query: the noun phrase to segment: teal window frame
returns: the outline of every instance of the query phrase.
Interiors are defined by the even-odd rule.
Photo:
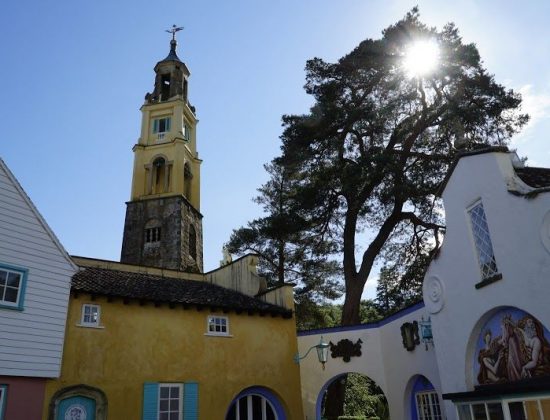
[[[28,269],[23,268],[2,263],[0,263],[0,271],[3,271],[7,273],[16,273],[20,275],[20,280],[18,290],[18,296],[16,302],[11,302],[4,300],[4,296],[0,296],[0,309],[7,309],[23,311],[24,307],[24,301],[25,295],[28,276]]]
[[[0,398],[0,420],[4,420],[5,409],[6,405],[7,397],[8,386],[4,384],[0,384],[0,389],[1,393]]]

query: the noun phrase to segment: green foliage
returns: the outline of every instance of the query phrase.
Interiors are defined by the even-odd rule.
[[[389,408],[385,397],[381,389],[371,379],[364,375],[356,373],[350,373],[336,381],[345,382],[345,387],[343,413],[338,419],[367,419],[389,420]],[[329,402],[326,398],[330,395],[331,384],[328,389],[325,397],[324,406]]]
[[[424,276],[430,262],[430,258],[428,254],[418,254],[415,259],[408,264],[404,264],[398,260],[390,266],[385,265],[381,268],[376,291],[376,305],[379,311],[383,316],[387,316],[421,300],[422,298],[422,284]]]
[[[439,31],[420,22],[416,7],[400,21],[384,30],[380,39],[367,39],[336,63],[328,63],[319,58],[308,60],[306,67],[306,92],[313,96],[314,104],[308,114],[283,116],[282,155],[274,161],[284,168],[292,182],[293,215],[303,221],[310,238],[314,237],[342,250],[346,294],[342,322],[347,325],[360,322],[359,303],[364,286],[377,259],[394,257],[386,266],[410,262],[437,249],[444,228],[438,190],[460,146],[464,151],[492,145],[503,145],[527,122],[528,117],[519,113],[520,95],[496,83],[493,76],[485,70],[475,44],[464,44],[456,27],[450,23]],[[409,76],[402,64],[408,47],[413,41],[426,39],[437,41],[441,53],[438,68],[422,78]],[[390,251],[392,247],[407,249],[404,257]],[[397,273],[407,273],[407,268],[398,267]],[[365,246],[358,247],[358,237]]]
[[[273,163],[264,167],[270,175],[269,181],[261,187],[255,201],[263,207],[265,216],[249,222],[247,226],[234,230],[226,247],[230,253],[241,255],[252,252],[259,255],[259,274],[267,278],[269,285],[295,283],[299,286],[295,289],[298,300],[315,302],[326,299],[334,299],[340,297],[343,289],[340,281],[341,270],[338,264],[331,257],[336,250],[333,244],[310,234],[307,220],[295,211],[293,186],[294,182],[288,175],[287,171],[279,165]]]
[[[343,415],[345,416],[340,416],[339,415],[338,420],[379,420],[379,418],[377,417],[370,417],[368,418],[364,416],[351,416]]]
[[[333,304],[327,303],[323,304],[319,304],[306,299],[299,298],[296,305],[296,321],[298,330],[308,330],[320,328],[327,328],[339,326],[341,322],[342,312],[342,305]],[[377,322],[383,318],[383,314],[377,302],[370,300],[363,300],[360,304],[360,323],[366,323]]]
[[[366,376],[355,373],[349,373],[347,377],[344,406],[344,414],[349,415],[358,416],[362,415],[368,418],[378,418],[381,420],[389,420],[389,411],[386,399],[381,389],[376,384],[376,383]]]

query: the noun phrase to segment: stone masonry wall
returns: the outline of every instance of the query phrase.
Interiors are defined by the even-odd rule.
[[[181,195],[176,197],[160,198],[128,202],[124,230],[121,258],[121,262],[132,264],[195,272],[202,272],[203,268],[202,237],[202,217]],[[195,227],[197,243],[197,257],[195,262],[189,255],[189,227],[191,223]],[[161,241],[145,243],[145,228],[153,226],[161,228]]]

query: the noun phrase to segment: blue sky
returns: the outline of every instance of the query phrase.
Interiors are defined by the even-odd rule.
[[[380,38],[380,32],[418,4],[423,22],[438,27],[451,20],[457,24],[466,42],[476,42],[486,66],[499,82],[524,93],[524,109],[532,115],[532,122],[513,143],[532,166],[550,166],[550,149],[545,145],[550,126],[550,2],[484,1],[313,0],[139,1],[21,1],[4,3],[0,17],[0,81],[2,88],[0,153],[71,255],[119,260],[126,202],[129,198],[133,157],[131,149],[140,134],[140,109],[145,93],[152,90],[155,63],[167,55],[170,36],[163,31],[175,23],[186,27],[179,35],[179,56],[191,68],[190,101],[196,106],[199,123],[197,134],[199,155],[202,159],[202,200],[205,270],[216,268],[221,257],[221,248],[233,229],[260,215],[260,209],[250,200],[266,177],[262,166],[278,153],[282,114],[306,112],[312,103],[303,91],[305,61],[316,56],[332,62],[352,50],[363,38]],[[366,287],[372,292],[374,281]]]

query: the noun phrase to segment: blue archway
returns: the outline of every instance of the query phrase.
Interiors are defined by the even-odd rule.
[[[269,403],[273,409],[276,416],[277,420],[287,420],[287,416],[284,408],[278,397],[273,392],[266,388],[258,386],[251,386],[253,387],[246,388],[233,398],[227,410],[225,418],[229,418],[230,412],[237,402],[242,399],[249,396],[258,396],[265,399]]]

